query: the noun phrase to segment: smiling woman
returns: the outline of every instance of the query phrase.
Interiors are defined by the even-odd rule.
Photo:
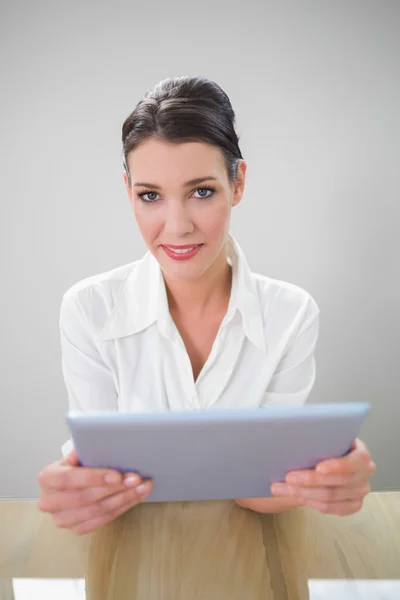
[[[176,319],[183,319],[190,315],[204,316],[227,307],[231,283],[230,267],[227,262],[227,242],[231,209],[242,199],[247,164],[243,160],[234,126],[235,116],[228,97],[217,84],[201,77],[182,77],[172,80],[164,80],[150,90],[123,124],[122,133],[126,188],[139,228],[148,248],[161,267],[167,288],[169,306],[174,310]]]
[[[234,126],[235,115],[227,94],[214,82],[203,77],[187,76],[162,81],[148,91],[122,125],[123,177],[129,201],[148,251],[142,258],[77,282],[66,291],[61,303],[60,324],[63,375],[68,393],[70,410],[86,411],[97,410],[133,411],[251,407],[305,403],[312,389],[316,374],[314,353],[319,331],[319,308],[310,294],[299,286],[252,272],[238,242],[229,231],[231,211],[241,200],[244,192],[247,165],[242,156]],[[59,522],[73,523],[73,531],[88,532],[113,519],[149,493],[149,486],[144,496],[111,488],[97,497],[88,490],[87,496],[59,491],[59,505],[55,506],[44,491],[43,505],[65,510],[57,518]],[[241,506],[265,512],[306,504],[308,493],[310,503],[334,497],[318,487],[294,497],[262,499],[256,502],[239,498]],[[41,474],[43,489],[48,490],[57,478],[65,487],[78,487],[76,454],[72,452],[67,459]],[[367,489],[364,477],[334,498],[347,498],[349,503],[335,508],[343,512],[354,508]],[[356,463],[366,470],[366,455],[361,453],[359,463],[352,458],[341,469],[349,471]],[[65,457],[71,450],[70,439],[62,448]],[[92,509],[79,504],[89,497]],[[87,488],[92,481],[87,473]]]

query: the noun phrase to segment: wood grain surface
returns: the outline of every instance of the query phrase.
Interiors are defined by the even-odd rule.
[[[86,578],[88,600],[308,600],[308,579],[400,579],[400,492],[372,492],[365,498],[362,510],[355,514],[344,517],[322,514],[304,507],[290,509],[278,514],[261,514],[239,507],[232,501],[150,503],[135,507],[111,523],[88,535],[80,536],[56,527],[49,515],[38,510],[35,501],[0,500],[0,600],[13,600],[11,581],[12,577],[59,578]]]

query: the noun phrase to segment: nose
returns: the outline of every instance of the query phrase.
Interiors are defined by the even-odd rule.
[[[174,201],[167,203],[164,228],[166,234],[170,234],[172,239],[183,236],[188,233],[192,232],[194,228],[188,206],[182,201]]]

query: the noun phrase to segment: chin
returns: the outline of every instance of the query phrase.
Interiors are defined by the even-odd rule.
[[[160,263],[163,272],[170,280],[177,281],[194,281],[200,278],[205,270],[196,269],[192,270],[187,269],[185,273],[181,268],[177,269],[170,268],[166,268]]]
[[[175,261],[166,254],[160,245],[153,253],[164,273],[172,280],[194,280],[200,278],[210,265],[204,255],[197,257],[195,256],[186,261]]]

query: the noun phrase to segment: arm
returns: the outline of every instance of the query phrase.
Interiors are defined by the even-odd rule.
[[[271,380],[261,406],[289,404],[304,404],[308,397],[314,385],[316,374],[316,370],[314,354],[319,332],[319,309],[314,300],[310,297],[304,319],[298,333],[289,345],[276,370]],[[297,499],[289,497],[273,497],[237,499],[236,503],[244,508],[248,508],[257,512],[268,513],[274,513],[291,508],[304,505]]]
[[[118,395],[111,371],[104,362],[94,342],[94,336],[89,323],[76,297],[68,293],[63,296],[61,305],[59,321],[62,363],[62,371],[67,391],[70,411],[88,412],[92,410],[118,410],[117,399]],[[61,449],[64,457],[73,449],[73,443],[70,439],[63,444]]]

